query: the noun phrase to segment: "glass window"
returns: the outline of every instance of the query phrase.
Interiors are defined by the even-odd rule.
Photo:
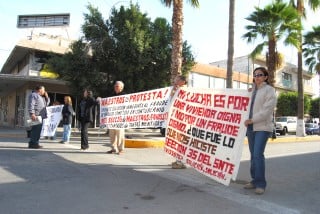
[[[292,75],[284,72],[282,72],[282,84],[283,86],[288,88],[292,88]]]

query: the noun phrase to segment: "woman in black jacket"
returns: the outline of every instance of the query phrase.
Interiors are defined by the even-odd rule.
[[[63,131],[63,135],[61,143],[69,143],[71,132],[71,126],[73,115],[75,115],[75,113],[72,106],[72,101],[70,96],[65,96],[64,99],[64,103],[65,103],[62,110],[62,115]]]
[[[88,139],[88,129],[89,125],[93,122],[94,118],[94,113],[95,107],[98,103],[99,102],[95,100],[92,95],[92,91],[85,89],[84,91],[82,100],[81,100],[79,105],[77,117],[81,125],[81,150],[85,150],[89,148]]]

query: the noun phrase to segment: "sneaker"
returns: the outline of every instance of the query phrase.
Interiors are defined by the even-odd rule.
[[[184,164],[181,162],[175,161],[177,162],[173,162],[172,165],[172,169],[185,169],[186,168],[185,164]]]
[[[260,188],[256,188],[255,190],[255,194],[260,195],[264,194],[265,190],[266,189]]]
[[[255,185],[250,182],[251,183],[248,183],[244,185],[244,189],[255,189],[256,188]]]

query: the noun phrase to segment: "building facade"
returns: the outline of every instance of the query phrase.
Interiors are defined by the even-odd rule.
[[[49,55],[49,53],[53,53],[61,55],[69,51],[69,46],[71,41],[62,38],[58,36],[52,36],[44,34],[39,34],[20,41],[16,45],[2,68],[0,74],[0,126],[15,127],[25,127],[29,116],[27,107],[29,96],[34,88],[38,85],[44,85],[51,99],[51,103],[57,101],[63,104],[63,97],[69,93],[69,89],[66,82],[61,80],[56,79],[57,75],[46,68],[45,62]]]
[[[189,85],[193,87],[226,88],[227,68],[227,60],[222,60],[224,61],[219,61],[208,64],[196,64],[193,68],[189,75]],[[252,61],[249,57],[245,56],[246,57],[239,57],[234,59],[233,74],[233,88],[238,89],[247,89],[251,86],[253,78],[252,74],[254,69],[261,66],[266,66],[265,60],[261,58]],[[297,68],[294,64],[286,63],[281,68],[276,71],[275,78],[275,85],[274,85],[277,94],[284,92],[293,92],[298,90],[297,81]],[[311,97],[314,95],[313,88],[313,83],[312,79],[316,76],[304,71],[303,76],[304,93]]]

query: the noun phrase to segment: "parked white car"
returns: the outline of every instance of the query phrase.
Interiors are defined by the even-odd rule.
[[[283,116],[281,117],[276,117],[276,132],[279,133],[281,134],[279,135],[286,135],[288,133],[294,133],[296,132],[297,124],[297,117],[291,116]]]

